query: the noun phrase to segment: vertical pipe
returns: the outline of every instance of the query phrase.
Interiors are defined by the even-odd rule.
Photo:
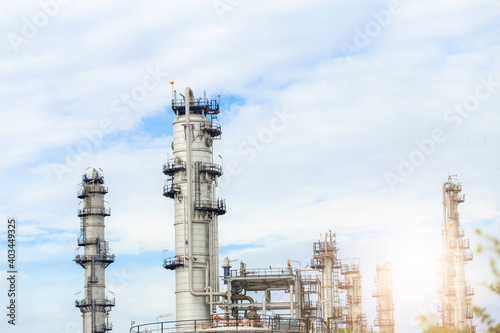
[[[266,320],[266,314],[267,308],[266,310],[267,300],[267,289],[264,293],[263,299],[262,301],[263,307],[262,309],[263,319]]]
[[[447,224],[447,210],[446,189],[446,185],[450,183],[449,179],[447,182],[443,183],[442,188],[443,219],[442,228],[442,277],[441,275],[442,283],[442,293],[441,295],[442,299],[441,304],[442,308],[442,312],[441,319],[443,327],[447,327],[448,325],[449,314],[446,306],[447,302],[448,268],[449,270],[448,263],[448,235],[446,226]]]
[[[192,94],[192,90],[186,86],[184,99],[185,107],[186,135],[186,145],[187,149],[186,156],[186,163],[187,185],[187,222],[188,226],[187,230],[188,234],[188,254],[189,272],[190,285],[191,287],[193,278],[192,275],[193,274],[192,251],[193,244],[192,243],[192,212],[193,208],[192,193],[192,169],[191,154],[192,150],[191,145],[191,136],[190,113],[190,102]]]
[[[212,297],[212,295],[219,296],[225,296],[225,293],[213,293],[202,291],[195,291],[193,284],[193,259],[193,230],[192,215],[193,211],[192,188],[192,160],[191,162],[192,155],[190,115],[190,104],[193,94],[192,89],[186,86],[184,99],[185,105],[186,135],[186,150],[187,148],[186,157],[187,192],[187,221],[188,243],[188,266],[189,292],[194,296],[208,296]],[[208,280],[206,284],[210,284]]]

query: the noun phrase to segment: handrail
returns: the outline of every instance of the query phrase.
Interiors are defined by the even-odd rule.
[[[204,172],[212,174],[217,174],[215,175],[221,176],[223,173],[222,168],[223,167],[219,165],[214,163],[203,163],[200,168],[200,172]]]
[[[270,331],[293,332],[307,332],[308,326],[305,319],[293,319],[274,316],[263,317],[255,320],[243,319],[229,319],[225,318],[215,319],[202,319],[175,321],[157,322],[135,325],[130,328],[130,333],[143,333],[151,331],[155,331],[161,333],[168,332],[174,330],[186,332],[195,332],[210,329],[215,329],[219,327],[223,328],[230,327],[236,330],[242,329],[248,327],[254,327],[258,329],[266,329]],[[153,329],[150,327],[156,327]]]
[[[216,200],[195,200],[195,201],[194,205],[195,209],[200,210],[212,211],[216,212],[220,215],[222,215],[226,213],[226,204],[224,199],[218,199]]]
[[[243,269],[235,269],[230,271],[230,277],[252,276],[259,277],[268,277],[288,275],[293,275],[293,270],[287,267],[283,268],[271,268]]]
[[[93,208],[88,208],[78,209],[78,215],[79,217],[87,215],[98,215],[109,216],[111,211],[111,209],[110,208],[98,207],[91,207]]]
[[[85,196],[90,193],[100,193],[104,194],[108,193],[108,187],[105,187],[101,185],[97,185],[93,184],[94,185],[80,185],[77,191],[77,197],[79,198]]]
[[[172,174],[178,171],[185,170],[186,168],[186,163],[183,161],[176,161],[172,159],[172,160],[166,162],[163,166],[163,173],[168,174]]]
[[[95,181],[101,184],[105,183],[104,182],[104,178],[101,174],[97,172],[97,177],[94,177],[93,174],[83,174],[82,177],[82,181],[85,182]]]
[[[200,106],[219,107],[218,101],[216,100],[211,100],[207,98],[192,98],[190,102],[190,106]],[[172,107],[179,107],[185,106],[185,102],[184,98],[179,98],[181,99],[172,99]]]

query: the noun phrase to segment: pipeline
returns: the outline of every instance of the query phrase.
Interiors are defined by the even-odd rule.
[[[193,254],[193,238],[192,234],[193,232],[192,213],[193,209],[192,190],[192,183],[191,142],[192,140],[191,135],[190,112],[190,103],[194,98],[192,90],[190,87],[186,87],[184,99],[185,108],[186,130],[186,141],[187,145],[186,162],[187,184],[187,203],[188,207],[187,211],[188,237],[188,269],[189,291],[195,297],[199,296],[202,297],[208,296],[211,298],[214,296],[226,296],[226,293],[222,292],[217,292],[195,291],[193,284],[193,265],[194,261]],[[211,284],[208,280],[207,283]]]

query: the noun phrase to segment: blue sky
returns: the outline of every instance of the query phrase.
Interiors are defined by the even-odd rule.
[[[161,195],[165,176],[160,172],[170,153],[173,113],[170,108],[172,81],[180,93],[189,85],[197,96],[221,96],[222,140],[215,143],[216,155],[222,155],[225,172],[220,181],[219,196],[227,200],[228,213],[220,219],[221,256],[247,261],[249,267],[284,266],[287,259],[298,260],[304,267],[312,255],[312,243],[329,230],[336,231],[341,258],[361,258],[364,291],[363,306],[370,325],[375,318],[375,301],[371,296],[377,256],[386,256],[393,260],[397,332],[420,332],[415,314],[433,311],[438,283],[436,258],[440,250],[441,186],[449,174],[457,174],[467,198],[460,208],[462,223],[474,249],[481,240],[473,231],[476,227],[499,237],[500,137],[498,133],[500,93],[499,28],[500,1],[386,1],[210,0],[166,2],[44,0],[7,2],[0,13],[0,199],[0,239],[5,240],[7,218],[14,215],[19,221],[19,323],[15,329],[0,321],[1,332],[77,333],[81,324],[78,310],[73,306],[75,294],[83,289],[83,269],[72,262],[79,228],[77,186],[86,167],[103,168],[112,214],[107,220],[106,233],[117,262],[108,268],[108,288],[116,293],[116,308],[110,313],[115,332],[126,332],[131,319],[150,323],[162,314],[175,312],[173,274],[160,267],[164,250],[173,248],[173,203]],[[465,274],[477,292],[473,303],[489,307],[492,313],[499,313],[498,300],[480,284],[490,278],[487,253],[475,255]],[[5,279],[0,279],[0,302],[7,303]]]

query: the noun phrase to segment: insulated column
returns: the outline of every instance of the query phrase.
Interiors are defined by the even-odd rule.
[[[77,194],[78,198],[83,199],[83,207],[78,210],[78,215],[81,219],[81,230],[78,237],[78,244],[79,248],[83,247],[84,251],[83,255],[78,254],[74,260],[85,269],[85,295],[84,299],[75,301],[75,305],[79,308],[83,315],[83,333],[103,333],[111,330],[112,326],[108,321],[108,315],[111,309],[115,304],[114,299],[108,299],[105,294],[105,268],[110,264],[114,262],[114,255],[109,254],[108,242],[105,241],[105,228],[104,217],[110,215],[110,209],[105,207],[104,195],[108,192],[108,188],[104,186],[104,178],[97,170],[93,169],[91,174],[84,174]]]
[[[213,140],[221,137],[221,130],[216,117],[219,112],[218,100],[209,100],[205,98],[194,98],[188,87],[185,99],[173,99],[172,108],[177,117],[173,123],[173,159],[164,164],[163,173],[168,176],[164,188],[164,196],[174,199],[175,222],[175,257],[164,260],[164,268],[176,271],[176,321],[210,319],[214,309],[209,306],[224,294],[219,292],[218,245],[217,239],[218,217],[226,212],[225,201],[217,198],[215,193],[218,177],[222,175],[222,168],[213,162]]]

